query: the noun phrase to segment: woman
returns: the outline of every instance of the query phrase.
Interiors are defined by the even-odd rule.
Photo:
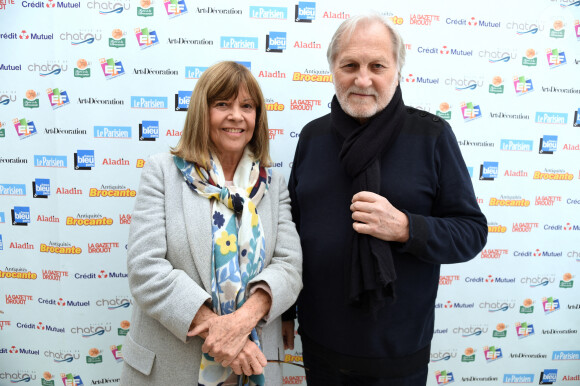
[[[293,304],[302,286],[301,277],[302,258],[297,233],[291,219],[289,196],[283,178],[265,166],[270,165],[267,118],[263,96],[256,80],[244,66],[233,62],[221,62],[207,69],[198,80],[192,95],[181,140],[171,153],[152,156],[144,168],[133,214],[129,238],[128,261],[129,285],[136,304],[133,311],[132,326],[123,346],[124,363],[121,385],[218,385],[225,384],[282,385],[281,364],[265,362],[284,358],[280,314]]]

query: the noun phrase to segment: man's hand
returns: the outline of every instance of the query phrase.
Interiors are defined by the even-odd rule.
[[[245,344],[242,350],[235,359],[231,362],[230,366],[236,375],[244,374],[249,376],[261,374],[263,372],[263,368],[267,365],[267,359],[255,343],[247,339]]]
[[[283,321],[282,324],[282,334],[284,346],[285,351],[286,350],[292,350],[294,349],[295,331],[295,325],[294,320],[289,320],[291,321]]]
[[[350,208],[352,212],[352,217],[354,221],[353,227],[356,232],[373,236],[379,239],[387,241],[404,242],[408,241],[409,237],[409,222],[407,216],[402,212],[396,209],[386,198],[374,193],[365,191],[354,194]]]

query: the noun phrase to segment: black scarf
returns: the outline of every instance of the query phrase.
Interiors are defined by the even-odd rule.
[[[407,115],[400,87],[399,85],[387,107],[363,124],[344,112],[335,95],[331,105],[331,118],[332,130],[344,141],[339,157],[340,161],[346,172],[352,179],[352,195],[362,191],[368,191],[379,194],[381,182],[380,163],[381,156],[388,151],[398,136],[404,124]],[[365,234],[360,234],[353,231],[352,258],[346,270],[347,275],[346,288],[347,303],[371,312],[374,316],[386,303],[395,301],[394,281],[396,277],[390,243]]]

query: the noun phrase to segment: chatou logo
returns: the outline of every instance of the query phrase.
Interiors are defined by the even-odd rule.
[[[274,32],[270,31],[266,36],[266,52],[282,53],[286,48],[286,32]]]
[[[109,38],[109,47],[114,48],[122,48],[126,47],[126,38],[124,37],[126,34],[125,32],[118,28],[114,28],[116,29],[113,29],[111,35],[113,36]]]
[[[500,359],[504,357],[503,356],[501,348],[493,346],[486,346],[483,348],[484,354],[484,356],[487,363],[490,363]]]
[[[299,2],[295,7],[295,22],[310,23],[315,20],[316,12],[316,2]]]
[[[152,47],[158,44],[159,40],[156,31],[152,30],[148,28],[135,28],[135,34],[140,48],[143,49]]]
[[[525,53],[525,54],[522,58],[522,65],[530,67],[535,67],[537,64],[537,59],[535,50],[531,48],[528,48]]]
[[[106,79],[108,80],[113,79],[125,74],[125,71],[121,61],[117,61],[112,58],[107,59],[101,58],[100,61],[101,67]]]
[[[517,77],[517,76],[513,78],[513,80],[515,91],[517,96],[526,95],[529,93],[534,91],[533,85],[531,79],[526,79],[526,77],[525,76],[521,76]]]
[[[460,106],[464,122],[470,122],[476,119],[478,119],[482,117],[482,113],[479,105],[475,105],[474,103],[470,102],[462,102]]]
[[[535,334],[534,328],[533,324],[529,324],[525,322],[516,322],[515,326],[516,328],[516,332],[518,339],[521,339],[529,337]]]
[[[541,139],[540,137],[539,146],[539,154],[553,154],[556,150],[557,152],[557,144],[558,136],[552,135],[544,135]]]
[[[23,139],[31,137],[32,135],[36,135],[38,132],[33,121],[28,121],[24,118],[20,119],[16,118],[12,120],[19,139]]]
[[[574,276],[570,273],[566,273],[563,275],[563,279],[560,282],[559,287],[568,289],[569,288],[573,288],[573,285],[574,281],[572,280]]]
[[[498,178],[499,172],[499,166],[498,162],[486,161],[485,160],[481,166],[480,164],[480,175],[479,180],[486,181],[492,181],[496,179],[494,178]]]
[[[445,385],[454,382],[454,377],[452,372],[446,370],[442,370],[440,371],[436,371],[435,374],[437,385]]]
[[[17,99],[16,93],[13,91],[8,91],[4,93],[3,92],[0,96],[0,105],[4,105],[5,106],[9,104],[11,102],[15,102]]]
[[[492,78],[491,83],[490,85],[489,83],[489,90],[488,88],[489,93],[496,94],[503,94],[504,90],[503,79],[499,76],[497,75]]]
[[[65,386],[83,386],[84,384],[80,376],[81,375],[75,375],[72,373],[61,373],[60,376],[62,381]]]
[[[173,18],[184,14],[188,12],[187,7],[184,0],[164,0],[164,6],[166,11],[169,18]]]
[[[546,297],[542,298],[542,303],[545,315],[546,314],[547,315],[559,310],[560,310],[560,304],[558,299],[554,299],[553,297]]]
[[[563,65],[567,64],[566,57],[564,52],[559,52],[559,50],[557,49],[547,49],[546,53],[548,61],[549,68],[552,69],[559,67]]]
[[[140,6],[137,7],[137,16],[144,17],[150,17],[154,16],[154,8],[151,3],[151,0],[140,0]]]
[[[48,88],[46,92],[48,96],[50,104],[53,110],[57,109],[69,104],[70,102],[67,92],[58,88]]]
[[[38,96],[38,93],[34,90],[30,89],[25,92],[25,96],[23,99],[23,107],[26,108],[39,108],[39,104],[40,104]]]

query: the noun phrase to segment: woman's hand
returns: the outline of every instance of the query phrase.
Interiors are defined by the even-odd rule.
[[[249,376],[261,374],[263,372],[263,368],[267,365],[267,359],[255,343],[247,339],[243,348],[236,358],[234,359],[230,365],[235,374],[239,375],[244,374]]]
[[[282,324],[282,334],[284,346],[285,351],[286,350],[292,350],[294,349],[295,331],[295,324],[294,320],[289,320],[291,321],[283,321]]]

